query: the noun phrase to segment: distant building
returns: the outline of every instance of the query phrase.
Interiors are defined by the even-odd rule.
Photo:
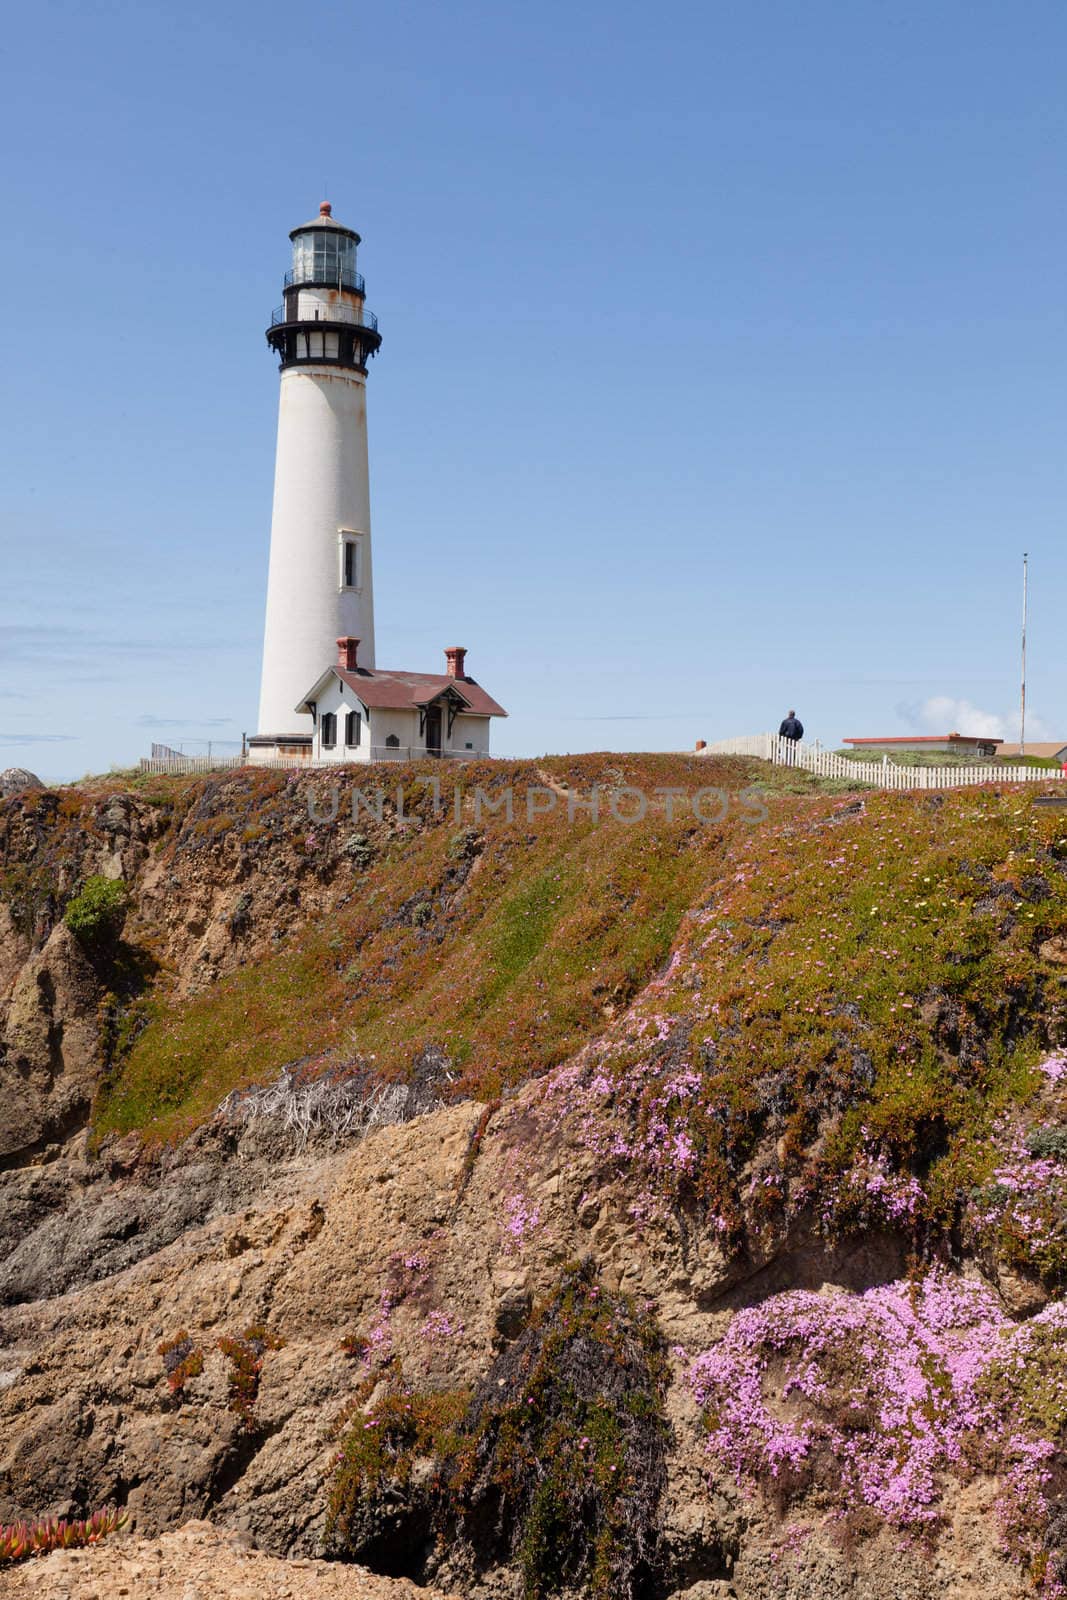
[[[981,736],[967,736],[955,732],[940,736],[900,736],[877,738],[845,738],[842,742],[858,754],[945,754],[969,756],[978,759],[989,759],[995,757],[1003,741]]]
[[[1062,764],[1067,761],[1067,742],[1035,742],[1025,740],[1025,755],[1045,760],[1052,760]],[[1005,741],[1005,747],[1001,754],[1005,756],[1015,755],[1019,752],[1017,742]]]

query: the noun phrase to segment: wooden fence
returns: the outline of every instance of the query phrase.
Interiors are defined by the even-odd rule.
[[[178,775],[204,773],[234,769],[246,764],[246,758],[239,756],[204,756],[140,757],[139,768],[141,773],[156,774],[174,774]]]
[[[790,741],[769,733],[731,738],[711,743],[704,748],[702,755],[738,755],[751,756],[782,766],[792,766],[821,777],[845,779],[851,783],[892,790],[938,789],[995,783],[1063,782],[1065,775],[1059,769],[1024,766],[1005,766],[989,762],[963,766],[928,766],[896,765],[883,756],[882,761],[854,760],[802,741]]]
[[[254,760],[248,756],[181,756],[140,758],[139,769],[141,773],[164,775],[188,775],[231,770],[245,766],[288,771],[330,771],[352,773],[373,764],[426,760],[431,755],[424,747],[374,746],[370,752],[371,761],[349,761],[295,757],[257,756]],[[461,762],[492,759],[485,753],[446,750],[437,753],[434,759]]]

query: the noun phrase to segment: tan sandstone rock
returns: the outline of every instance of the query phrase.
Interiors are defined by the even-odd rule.
[[[89,1550],[61,1552],[23,1564],[0,1577],[0,1594],[35,1600],[450,1600],[441,1590],[423,1588],[403,1579],[382,1578],[358,1566],[303,1559],[289,1561],[258,1551],[238,1536],[228,1535],[208,1523],[192,1521],[156,1540],[117,1537]]]

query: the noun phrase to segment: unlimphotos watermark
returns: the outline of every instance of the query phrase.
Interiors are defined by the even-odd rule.
[[[476,824],[496,816],[509,823],[522,818],[528,823],[553,813],[565,813],[568,823],[614,821],[628,826],[644,821],[651,811],[661,811],[668,822],[685,815],[704,825],[721,824],[729,815],[753,826],[767,820],[768,813],[761,789],[753,784],[733,794],[724,789],[710,786],[691,791],[676,786],[658,786],[648,791],[633,785],[593,786],[586,792],[545,785],[505,786],[488,790],[478,785],[468,790],[457,784],[447,802],[442,797],[440,779],[429,778],[410,785],[423,802],[428,789],[432,798],[432,815],[441,816],[450,810],[457,825],[470,815]],[[393,790],[352,788],[345,810],[356,823],[362,816],[382,822],[388,802],[396,819],[407,820],[406,799],[413,798],[402,783]],[[324,797],[309,793],[307,803],[309,819],[323,826],[335,822],[343,811],[340,785],[333,785]]]

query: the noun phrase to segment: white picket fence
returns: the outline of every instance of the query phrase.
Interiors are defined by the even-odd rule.
[[[708,744],[700,753],[705,756],[720,755],[741,755],[755,757],[780,766],[791,766],[822,777],[847,779],[851,783],[891,790],[939,789],[994,783],[1063,782],[1065,775],[1057,769],[1024,766],[1010,767],[988,762],[965,766],[913,766],[897,765],[884,758],[881,762],[849,759],[814,744],[783,739],[771,733],[725,739]]]

